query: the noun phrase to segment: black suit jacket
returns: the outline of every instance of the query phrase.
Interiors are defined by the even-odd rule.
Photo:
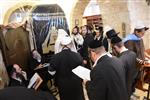
[[[127,93],[125,81],[125,72],[122,64],[120,60],[116,58],[111,58],[106,55],[99,59],[97,64],[93,69],[90,74],[91,78],[91,81],[87,82],[86,86],[88,95],[89,96],[89,100],[127,100]]]
[[[21,86],[26,87],[28,85],[29,81],[24,79],[23,78],[21,82],[15,79],[11,78],[10,77],[10,81],[8,86],[10,87],[14,86],[12,87],[17,86]]]
[[[134,90],[135,86],[136,78],[138,74],[138,70],[136,64],[136,54],[132,51],[128,50],[123,52],[122,52],[119,57],[121,61],[122,61],[125,66],[123,67],[125,67],[126,81],[127,88],[129,96],[130,98],[130,96]]]
[[[83,45],[80,51],[80,53],[84,60],[89,60],[88,53],[88,46],[91,41],[95,39],[94,38],[92,34],[86,34],[84,38],[83,36],[84,40]]]
[[[72,72],[72,69],[76,68],[77,66],[82,64],[82,57],[77,53],[73,52],[69,49],[64,49],[66,50],[63,50],[59,53],[55,54],[51,59],[51,60],[50,64],[52,68],[54,68],[55,71],[56,69],[55,79],[56,77],[56,83],[58,87],[60,96],[60,100],[84,100],[83,90],[82,85],[82,80]]]

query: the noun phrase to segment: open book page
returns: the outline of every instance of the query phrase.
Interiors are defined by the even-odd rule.
[[[42,78],[37,74],[39,73],[35,73],[30,80],[29,84],[27,88],[34,88],[36,91],[40,85],[43,81]]]
[[[90,70],[82,66],[78,66],[72,70],[72,72],[81,78],[85,80],[91,80],[90,77]]]

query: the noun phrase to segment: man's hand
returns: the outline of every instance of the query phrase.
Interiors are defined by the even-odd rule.
[[[34,70],[36,70],[42,68],[43,66],[44,65],[40,64],[37,66],[36,67]]]
[[[86,84],[88,80],[84,79],[83,82],[84,86]]]
[[[83,60],[83,64],[87,65],[85,64],[87,64],[87,60]]]
[[[27,75],[25,71],[22,71],[22,75],[24,76],[25,80],[27,80]]]

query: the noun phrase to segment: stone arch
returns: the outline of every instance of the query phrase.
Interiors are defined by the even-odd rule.
[[[14,11],[21,7],[27,6],[31,6],[31,7],[35,5],[32,3],[22,2],[20,3],[19,3],[8,9],[8,10],[4,16],[4,19],[3,24],[6,25],[8,24],[9,20],[9,18]]]
[[[106,0],[97,0],[100,6],[101,14],[102,14],[102,18],[104,26],[106,25],[110,25],[111,26],[115,29],[117,30],[115,31],[122,33],[119,35],[124,36],[123,34],[125,34],[130,32],[130,18],[128,8],[128,4],[127,0],[126,2],[122,0],[112,0],[114,1],[108,0],[110,1]],[[75,20],[77,19],[79,22],[79,26],[83,25],[85,23],[82,23],[82,18],[85,8],[86,7],[90,0],[78,0],[74,7],[72,11],[71,18],[72,18],[71,20],[72,24],[71,22],[71,27],[72,29],[75,25]]]
[[[71,18],[71,23],[72,21],[71,26],[71,30],[75,25],[75,21],[78,21],[80,27],[82,24],[82,19],[84,11],[86,7],[89,2],[89,0],[77,0],[76,5],[75,3],[74,7],[72,11]]]

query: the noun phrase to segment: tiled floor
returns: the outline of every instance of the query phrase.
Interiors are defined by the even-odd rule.
[[[144,96],[146,97],[147,96],[147,92],[142,91],[138,89],[136,89],[135,94],[138,98],[133,100],[143,100]],[[85,100],[89,100],[87,96],[85,88],[84,89]],[[146,85],[145,83],[144,88],[146,88],[147,90],[148,86],[147,83]],[[59,95],[56,96],[58,100],[60,100],[59,97]],[[144,100],[146,100],[145,98]],[[149,96],[149,98],[150,98],[150,97]]]
[[[138,89],[136,89],[135,93],[138,97],[139,95],[139,99],[136,100],[143,100],[144,96],[147,97],[147,92],[142,91]],[[148,89],[148,84],[146,84],[145,83],[144,88]],[[149,98],[150,98],[150,97],[149,96]]]

